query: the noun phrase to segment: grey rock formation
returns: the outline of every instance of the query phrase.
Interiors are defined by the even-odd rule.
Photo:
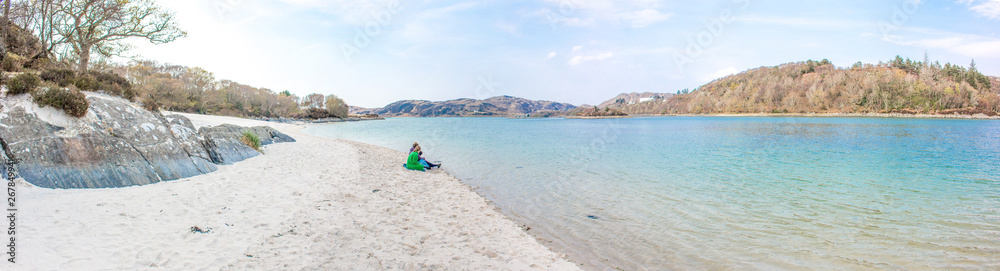
[[[198,133],[206,137],[205,144],[212,162],[219,164],[229,164],[259,155],[260,153],[246,145],[240,140],[244,131],[250,131],[257,135],[260,140],[262,146],[274,143],[287,142],[294,142],[294,139],[267,126],[260,126],[248,128],[227,124],[218,126],[201,128]]]
[[[86,117],[72,118],[48,108],[39,108],[22,97],[4,99],[4,105],[0,105],[0,141],[3,148],[2,162],[17,161],[18,173],[27,181],[37,186],[51,188],[98,188],[140,185],[184,178],[211,172],[217,169],[216,164],[229,164],[260,154],[238,140],[244,130],[253,131],[269,144],[273,142],[294,142],[291,138],[268,127],[244,128],[230,125],[202,129],[205,133],[197,132],[191,122],[183,116],[173,115],[166,116],[145,110],[133,103],[114,97],[99,94],[87,93],[90,106]]]

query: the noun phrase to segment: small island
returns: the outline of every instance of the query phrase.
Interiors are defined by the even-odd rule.
[[[571,119],[594,119],[617,118],[630,118],[629,114],[623,113],[620,109],[606,107],[600,110],[596,105],[592,107],[581,107],[571,111],[567,112],[566,118]]]

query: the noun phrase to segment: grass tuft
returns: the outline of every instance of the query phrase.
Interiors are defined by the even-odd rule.
[[[260,152],[260,148],[261,144],[259,137],[254,133],[250,131],[244,131],[240,141],[257,151]]]

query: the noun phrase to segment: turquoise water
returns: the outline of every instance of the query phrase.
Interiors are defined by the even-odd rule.
[[[659,118],[603,119],[395,118],[379,121],[310,125],[305,132],[407,150],[414,141],[420,142],[428,159],[442,161],[445,169],[474,187],[508,215],[531,228],[528,232],[590,270],[735,269],[1000,269],[1000,120],[895,119],[881,118],[667,117]]]

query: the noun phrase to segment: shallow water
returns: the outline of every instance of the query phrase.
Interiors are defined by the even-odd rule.
[[[529,232],[587,269],[661,270],[666,269],[1000,269],[1000,120],[968,120],[861,118],[697,117],[664,117],[618,119],[391,118],[387,120],[311,125],[304,130],[309,134],[359,141],[406,151],[414,141],[420,142],[428,159],[442,161],[445,169],[470,184],[511,217],[532,228]]]

